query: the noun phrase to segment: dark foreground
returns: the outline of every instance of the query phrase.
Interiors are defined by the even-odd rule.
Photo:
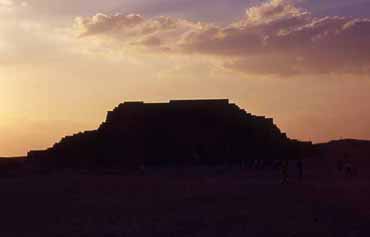
[[[280,177],[278,171],[266,172],[260,171],[230,170],[224,171],[220,169],[212,172],[202,170],[194,171],[169,170],[155,171],[147,170],[143,173],[104,175],[63,173],[0,179],[0,198],[1,202],[0,217],[0,236],[10,237],[73,236],[206,236],[320,236],[370,236],[370,188],[368,178],[360,177],[347,180],[343,178],[325,179],[309,176],[300,185],[295,179],[291,179],[289,184],[283,185],[279,183]]]

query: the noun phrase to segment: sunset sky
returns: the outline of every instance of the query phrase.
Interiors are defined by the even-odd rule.
[[[260,1],[255,0],[26,0],[0,0],[0,156],[11,156],[24,155],[31,149],[42,149],[50,146],[64,136],[84,130],[95,129],[105,118],[106,112],[126,100],[165,101],[172,99],[211,98],[227,98],[254,114],[273,117],[277,125],[292,138],[320,142],[342,138],[370,139],[370,0],[364,0],[285,0]]]

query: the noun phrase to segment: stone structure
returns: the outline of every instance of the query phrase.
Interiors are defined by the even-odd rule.
[[[311,143],[305,143],[290,139],[274,124],[272,119],[252,115],[234,104],[230,104],[228,100],[187,100],[183,101],[171,101],[167,103],[156,103],[128,102],[121,104],[112,111],[108,112],[107,119],[98,129],[66,137],[46,151],[29,152],[29,160],[41,160],[45,159],[52,160],[58,165],[68,165],[75,166],[79,165],[116,166],[121,165],[127,167],[149,165],[221,164],[259,160],[299,159],[304,149],[311,146]]]

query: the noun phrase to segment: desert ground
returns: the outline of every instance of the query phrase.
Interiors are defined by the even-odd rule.
[[[55,236],[179,236],[330,236],[338,237],[370,236],[370,206],[369,202],[370,192],[369,179],[366,175],[350,178],[334,175],[329,176],[307,171],[301,184],[296,177],[294,169],[290,169],[290,178],[288,184],[280,184],[281,176],[279,170],[259,170],[231,167],[199,168],[178,168],[148,169],[123,174],[79,173],[68,171],[46,174],[39,174],[2,177],[0,181],[1,219],[0,236],[10,237]]]

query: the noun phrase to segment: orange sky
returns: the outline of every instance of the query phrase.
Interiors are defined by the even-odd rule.
[[[50,146],[63,136],[83,130],[96,128],[105,118],[106,111],[127,100],[166,101],[173,99],[208,98],[227,98],[254,114],[273,117],[278,126],[291,137],[318,142],[345,137],[370,139],[370,73],[370,17],[322,16],[293,1],[276,0],[263,2],[247,1],[245,14],[231,19],[220,18],[220,23],[213,23],[204,18],[200,23],[191,15],[168,12],[168,16],[150,15],[139,12],[132,14],[101,14],[99,10],[102,6],[96,3],[96,10],[81,11],[85,3],[81,0],[60,5],[55,1],[49,0],[50,10],[46,2],[0,0],[0,128],[0,156],[24,155],[29,149],[41,149]],[[116,0],[107,1],[107,9],[114,6]],[[202,12],[200,16],[212,16]],[[244,1],[234,1],[240,5]],[[58,5],[62,9],[58,15]]]

